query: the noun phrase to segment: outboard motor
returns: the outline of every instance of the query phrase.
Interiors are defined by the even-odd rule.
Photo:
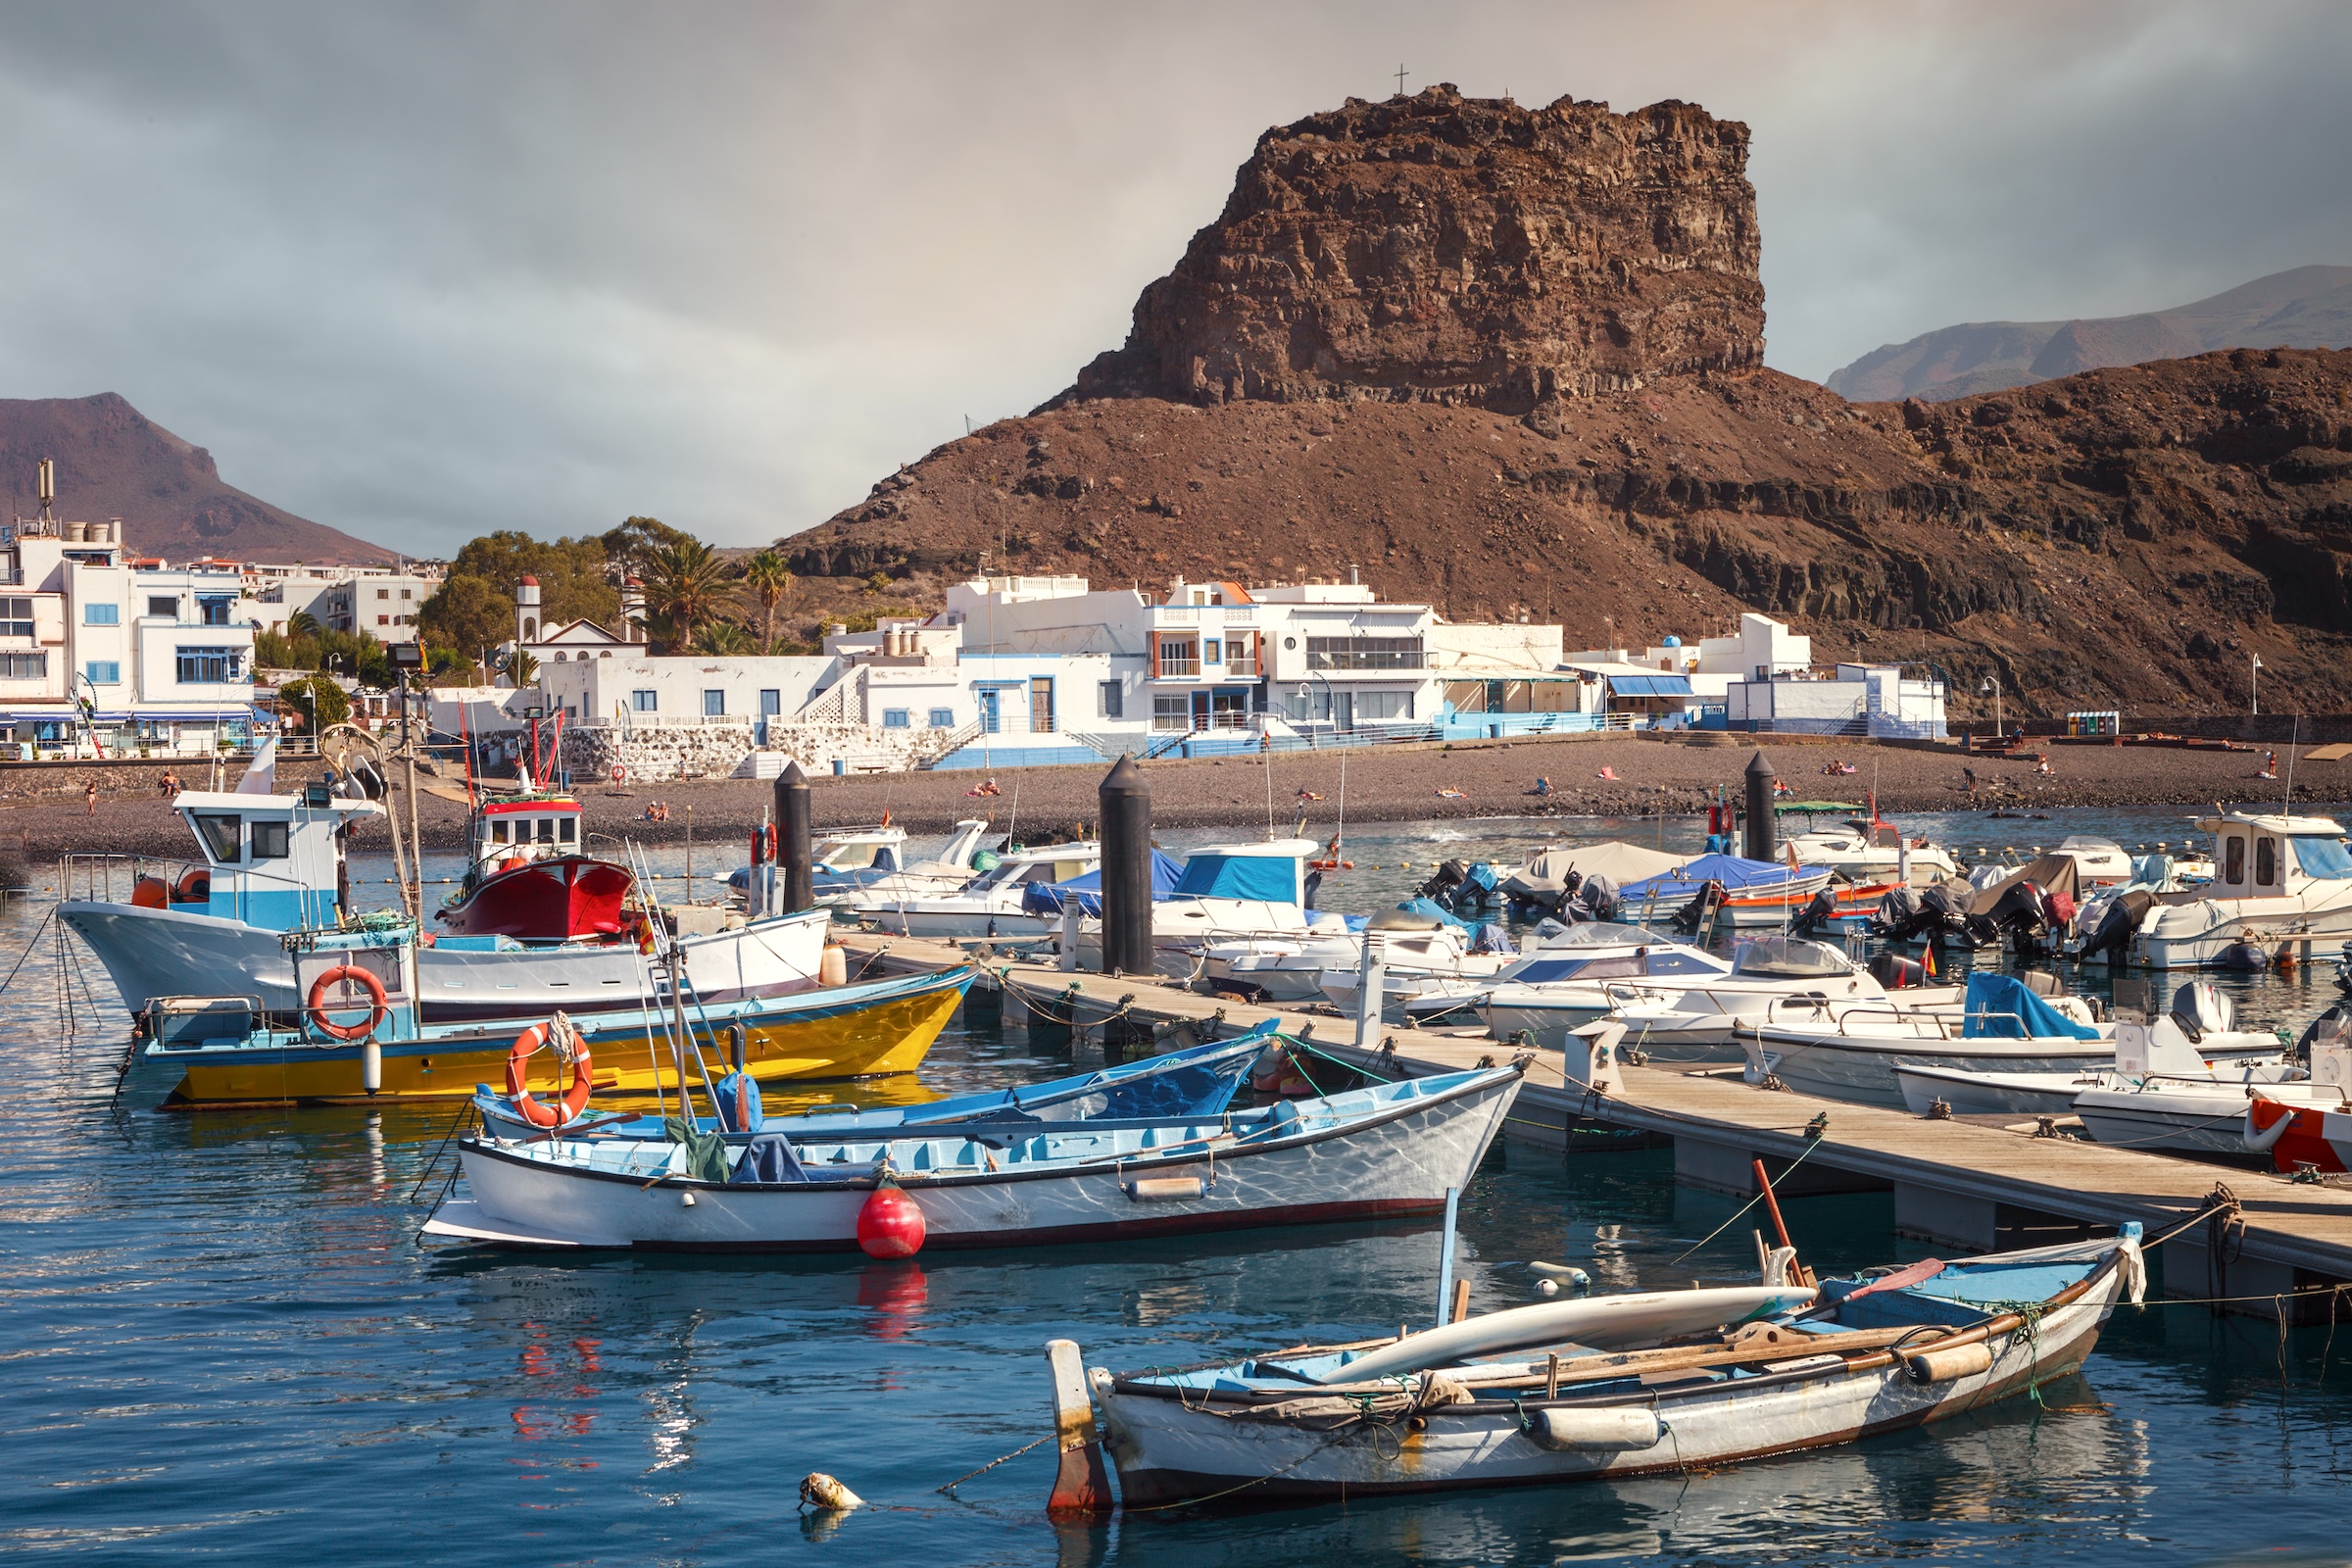
[[[1615,884],[1609,877],[1597,874],[1583,880],[1577,899],[1579,907],[1584,911],[1580,918],[1593,922],[1605,922],[1615,919],[1619,910],[1619,901]]]
[[[1820,933],[1825,926],[1835,921],[1838,917],[1838,900],[1833,892],[1826,887],[1816,893],[1806,907],[1796,917],[1792,923],[1792,933],[1799,936],[1811,937]]]
[[[1917,893],[1908,886],[1897,886],[1882,897],[1871,924],[1872,934],[1888,940],[1907,941],[1918,931],[1921,902]]]
[[[2246,972],[2259,972],[2269,969],[2270,959],[2268,953],[2253,942],[2240,941],[2224,950],[2216,961],[2216,966],[2224,969]]]
[[[1703,928],[1723,900],[1724,890],[1720,882],[1710,879],[1702,885],[1686,906],[1676,913],[1671,922],[1673,928],[1686,934],[1695,934]]]
[[[2036,956],[2048,932],[2043,891],[2037,883],[2027,881],[2014,885],[1985,915],[1998,935],[2007,937],[2021,956]]]
[[[1932,979],[1923,963],[1889,952],[1882,952],[1871,960],[1867,970],[1885,990],[1911,989],[1926,986]]]
[[[1309,871],[1303,880],[1302,895],[1302,907],[1309,912],[1314,911],[1316,907],[1316,898],[1324,873],[1318,869]]]
[[[1442,863],[1433,875],[1416,890],[1415,897],[1437,900],[1448,900],[1452,894],[1466,879],[1467,869],[1462,860],[1449,858]]]
[[[2173,997],[2170,1011],[2171,1018],[2192,1044],[2200,1042],[2205,1034],[2230,1031],[2233,1020],[2233,1005],[2209,982],[2193,981],[2181,985]]]
[[[2086,961],[2105,952],[2112,965],[2126,962],[2131,939],[2154,902],[2153,895],[2143,889],[2118,894],[2107,902],[2099,919],[2082,948],[2080,957]]]

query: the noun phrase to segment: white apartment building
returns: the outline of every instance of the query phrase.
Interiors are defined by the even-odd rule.
[[[125,560],[119,525],[22,520],[0,530],[0,739],[21,758],[80,745],[91,737],[111,751],[141,746],[202,750],[249,739],[255,721],[252,654],[255,627],[240,611],[243,584],[236,569],[205,565],[172,568]]]
[[[249,615],[258,626],[281,632],[294,613],[306,611],[324,627],[345,632],[366,632],[385,643],[416,641],[416,614],[424,600],[439,588],[445,569],[440,564],[412,562],[393,566],[330,566],[251,564],[241,567],[251,602]]]

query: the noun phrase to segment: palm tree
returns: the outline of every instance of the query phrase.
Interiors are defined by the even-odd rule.
[[[322,630],[320,622],[308,610],[297,610],[287,618],[286,633],[291,641],[306,638],[318,639]]]
[[[760,608],[762,619],[761,652],[772,652],[775,640],[775,619],[779,604],[787,599],[795,577],[778,550],[771,548],[755,555],[747,564],[745,580]]]
[[[641,573],[647,613],[667,623],[672,647],[681,650],[692,646],[695,623],[715,612],[729,574],[728,564],[702,541],[688,538],[647,549]]]
[[[713,656],[738,656],[752,652],[752,640],[746,628],[733,621],[715,620],[707,625],[695,639],[693,646],[696,652]]]

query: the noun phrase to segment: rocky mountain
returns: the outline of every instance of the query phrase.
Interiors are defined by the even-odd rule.
[[[1907,398],[1946,400],[2071,375],[2087,369],[2132,365],[2234,347],[2352,347],[2352,268],[2313,266],[2273,274],[2189,305],[2129,317],[2038,322],[1977,322],[1945,327],[1900,344],[1884,346],[1835,372],[1826,382],[1832,390],[1860,401]]]
[[[1559,619],[1573,649],[1720,633],[1752,607],[1814,636],[1817,659],[1855,657],[1939,668],[1962,694],[1997,675],[2014,712],[2123,706],[2136,718],[2243,709],[2249,655],[2263,655],[2265,705],[2352,710],[2352,353],[2230,351],[2079,373],[2017,393],[1865,404],[1755,365],[1754,217],[1742,173],[1745,132],[1679,104],[1620,117],[1575,102],[1531,111],[1435,90],[1270,130],[1244,168],[1225,216],[1195,238],[1176,273],[1146,288],[1129,341],[1045,408],[950,443],[876,484],[867,502],[783,543],[801,572],[841,584],[884,573],[901,602],[929,603],[946,576],[987,568],[1159,586],[1172,577],[1342,578],[1352,566],[1387,599],[1432,602],[1449,617]],[[1508,272],[1485,215],[1507,178],[1513,210],[1592,244],[1528,250]]]
[[[394,553],[270,505],[222,481],[211,454],[149,420],[119,394],[107,393],[79,399],[0,400],[0,503],[18,516],[37,514],[35,467],[43,457],[56,461],[58,516],[79,519],[123,518],[125,543],[133,552],[179,561],[210,554],[256,561],[356,564],[391,560]]]

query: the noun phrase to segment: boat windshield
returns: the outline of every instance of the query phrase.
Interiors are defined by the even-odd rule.
[[[1544,946],[1550,948],[1600,946],[1638,946],[1660,943],[1665,940],[1654,933],[1637,926],[1614,922],[1596,922],[1573,925],[1544,941]]]
[[[2290,839],[2298,866],[2305,875],[2317,879],[2352,879],[2352,853],[2341,840],[2299,836]]]
[[[1816,979],[1846,975],[1853,967],[1840,952],[1822,944],[1799,939],[1775,937],[1756,940],[1742,947],[1732,969],[1736,976],[1778,979]]]
[[[816,858],[816,863],[837,871],[855,870],[872,868],[883,846],[870,841],[838,844],[826,849]]]

